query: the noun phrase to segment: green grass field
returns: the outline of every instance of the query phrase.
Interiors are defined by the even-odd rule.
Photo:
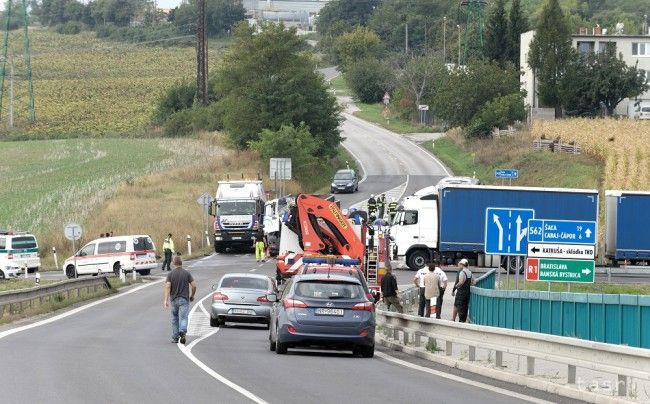
[[[77,35],[62,35],[49,30],[36,28],[30,31],[32,54],[33,86],[35,101],[36,123],[29,126],[27,110],[28,91],[24,75],[20,74],[15,84],[15,116],[17,128],[9,131],[3,123],[0,133],[0,139],[33,139],[140,135],[148,132],[152,114],[157,100],[167,87],[180,79],[194,77],[196,59],[194,47],[158,47],[142,44],[124,43],[100,40],[91,32],[83,32]],[[16,30],[10,34],[10,45],[16,66],[16,72],[23,72],[24,67],[22,30]],[[211,45],[209,59],[211,66],[215,66],[222,43],[216,42]],[[1,113],[3,121],[8,113],[8,91],[4,93]]]

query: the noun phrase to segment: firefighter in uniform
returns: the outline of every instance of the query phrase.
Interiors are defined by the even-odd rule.
[[[397,209],[398,205],[394,197],[388,205],[388,211],[390,218],[391,225],[397,212]]]
[[[371,194],[371,197],[368,199],[367,204],[367,205],[369,216],[375,216],[375,215],[377,208],[377,202],[374,196],[374,194]]]
[[[162,270],[164,272],[167,267],[167,271],[171,271],[171,266],[172,256],[174,252],[174,243],[172,239],[172,235],[173,234],[169,233],[167,238],[166,238],[163,243],[164,259],[163,263]]]
[[[379,220],[384,218],[384,214],[386,210],[386,201],[385,196],[386,195],[382,194],[378,197],[377,201],[378,209],[378,216]]]

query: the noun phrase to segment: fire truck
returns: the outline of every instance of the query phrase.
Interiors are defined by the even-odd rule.
[[[311,195],[301,194],[296,197],[295,204],[290,205],[288,220],[282,224],[279,254],[276,260],[276,276],[279,283],[297,273],[305,266],[323,266],[346,265],[362,270],[368,287],[373,290],[378,290],[384,273],[388,255],[388,250],[383,233],[367,223],[367,213],[358,211],[348,216],[344,215],[334,201],[330,201]],[[317,261],[313,258],[323,258]]]

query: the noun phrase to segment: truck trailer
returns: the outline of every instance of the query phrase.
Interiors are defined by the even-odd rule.
[[[533,217],[540,219],[594,221],[598,221],[598,190],[492,186],[465,184],[448,184],[438,190],[434,190],[430,193],[419,193],[417,198],[408,198],[398,212],[389,233],[393,241],[393,260],[405,260],[407,266],[413,270],[422,269],[437,253],[443,262],[451,264],[462,258],[468,258],[473,265],[482,263],[485,258],[485,244],[486,212],[488,208],[521,209],[533,210]],[[519,263],[518,270],[523,267],[523,260],[515,260],[516,256],[510,256],[511,263]]]
[[[605,254],[615,265],[621,261],[629,261],[633,265],[641,262],[650,260],[650,235],[648,231],[650,227],[650,192],[609,190],[605,194]]]

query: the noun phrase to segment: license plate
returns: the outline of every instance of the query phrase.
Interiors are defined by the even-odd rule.
[[[241,237],[232,237],[232,240],[241,240]]]
[[[341,316],[345,315],[344,314],[344,310],[343,309],[325,308],[318,308],[315,310],[315,314],[318,315]]]
[[[236,314],[251,315],[255,314],[253,310],[241,309],[232,309],[232,314]]]
[[[36,255],[29,253],[25,253],[27,254],[20,254],[20,258],[31,258],[35,256]]]

